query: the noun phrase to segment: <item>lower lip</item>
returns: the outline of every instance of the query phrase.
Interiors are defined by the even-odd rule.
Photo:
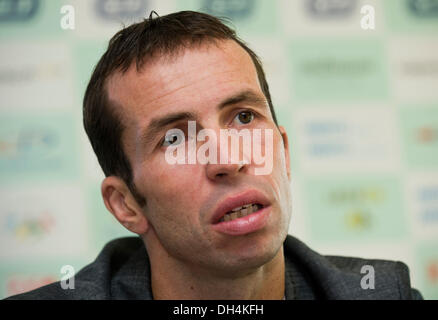
[[[270,206],[263,208],[256,212],[251,214],[244,217],[238,218],[231,221],[224,221],[213,225],[214,230],[222,233],[235,236],[247,234],[262,229],[267,223],[267,222],[271,208]]]

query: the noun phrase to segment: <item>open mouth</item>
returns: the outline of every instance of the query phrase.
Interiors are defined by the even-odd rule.
[[[218,222],[232,221],[233,220],[244,217],[248,215],[258,211],[262,209],[264,206],[258,203],[250,203],[252,204],[248,204],[238,207],[237,207],[227,212]]]
[[[240,236],[256,232],[266,227],[268,223],[272,210],[271,203],[263,193],[255,189],[251,189],[241,193],[231,195],[226,198],[217,205],[211,218],[212,228],[214,231],[227,236]]]

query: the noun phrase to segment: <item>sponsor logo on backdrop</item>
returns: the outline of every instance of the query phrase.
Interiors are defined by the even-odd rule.
[[[335,142],[331,143],[324,142],[326,143],[313,143],[308,146],[309,147],[308,151],[310,155],[315,157],[318,158],[336,156],[348,155],[350,151],[351,151],[347,145],[340,143]]]
[[[374,61],[370,59],[360,58],[349,58],[347,59],[331,57],[319,57],[303,61],[300,67],[303,72],[309,75],[316,77],[331,75],[335,75],[345,77],[352,77],[365,76],[372,73],[376,70],[376,65]]]
[[[28,82],[42,81],[55,80],[60,78],[64,76],[63,73],[65,70],[61,64],[47,63],[37,65],[29,66],[16,66],[12,67],[8,66],[2,66],[0,69],[0,85],[5,84],[20,84]]]
[[[206,11],[217,15],[222,16],[228,17],[232,19],[243,19],[251,16],[254,11],[257,1],[255,0],[204,0],[204,7]]]
[[[346,135],[348,129],[346,124],[341,122],[313,121],[306,124],[306,131],[308,135],[314,139],[311,144],[308,145],[308,153],[313,156],[318,157],[326,157],[338,155],[343,155],[348,154],[350,148],[341,140],[336,139],[330,140],[329,137],[332,136]],[[320,137],[324,137],[323,139],[319,139]]]
[[[306,149],[307,156],[317,159],[339,157],[356,157],[361,159],[365,158],[374,158],[377,156],[385,156],[385,146],[379,144],[377,140],[370,140],[371,136],[368,132],[372,124],[357,123],[353,124],[346,123],[346,121],[331,120],[316,120],[305,123],[305,135],[307,140]],[[361,144],[360,148],[357,147]]]
[[[422,221],[426,224],[434,223],[438,223],[438,185],[434,185],[428,186],[423,187],[419,190],[418,197],[421,204],[420,215]]]
[[[77,139],[75,139],[74,122],[69,114],[58,114],[48,115],[48,113],[40,114],[32,114],[19,116],[6,114],[0,118],[0,179],[10,180],[14,181],[23,180],[28,181],[36,179],[43,181],[47,181],[48,179],[73,178],[78,168],[76,158]]]
[[[28,159],[36,157],[42,157],[49,156],[51,152],[57,147],[58,143],[57,135],[52,131],[46,128],[40,127],[29,127],[21,130],[16,137],[12,137],[8,138],[4,137],[0,137],[0,158],[9,159],[14,159],[21,158]]]
[[[332,204],[337,205],[362,202],[377,204],[382,203],[385,199],[384,191],[380,188],[374,187],[368,187],[364,188],[357,188],[339,189],[329,192],[329,199]]]
[[[355,209],[347,210],[344,215],[344,221],[345,227],[349,230],[363,231],[371,228],[372,215],[369,211],[359,207],[360,204],[379,204],[384,201],[384,190],[376,187],[362,187],[364,188],[339,189],[329,192],[328,196],[331,204],[337,207],[350,206],[359,206]]]
[[[96,0],[95,7],[98,15],[102,18],[106,20],[117,21],[128,19],[133,19],[147,16],[148,1],[142,0]]]
[[[352,210],[346,213],[345,216],[345,222],[347,229],[360,231],[368,229],[372,228],[371,227],[371,217],[370,213],[364,210],[360,209],[355,209],[357,210]]]
[[[7,277],[6,282],[6,296],[9,296],[18,294],[33,290],[40,287],[57,281],[57,278],[53,275],[49,274],[45,275],[34,275],[24,274],[22,275],[18,274],[14,274]]]
[[[343,17],[347,17],[352,15],[356,9],[357,5],[357,0],[306,0],[306,8],[309,13],[314,16],[320,18],[324,18],[337,17],[335,18]]]
[[[321,178],[309,179],[305,184],[305,199],[308,210],[309,220],[312,226],[311,235],[315,241],[323,241],[327,244],[342,241],[361,241],[366,240],[375,241],[383,239],[395,239],[406,235],[407,230],[402,205],[400,201],[400,185],[398,180],[390,177],[383,178],[377,175],[373,177],[369,175],[353,177],[349,175],[342,178]]]
[[[427,276],[427,280],[432,284],[434,285],[438,285],[438,260],[430,260],[426,265],[427,273],[426,271]]]
[[[410,12],[414,15],[418,17],[425,18],[438,18],[438,0],[407,0],[407,7],[409,11]]]
[[[5,214],[4,224],[3,228],[5,232],[13,235],[17,239],[21,241],[36,240],[46,237],[54,229],[55,225],[55,221],[54,216],[47,210],[45,210],[35,214],[31,214],[20,212],[9,212]]]
[[[402,63],[402,70],[406,75],[414,77],[421,76],[426,76],[424,77],[433,76],[437,76],[438,74],[438,58],[433,60],[410,61]]]
[[[37,13],[40,6],[40,0],[0,0],[0,23],[3,22],[26,21],[32,19]]]
[[[432,167],[438,165],[438,110],[433,106],[429,108],[408,108],[401,113],[403,138],[404,147],[408,162],[411,166],[420,167]]]
[[[438,127],[424,126],[421,127],[417,129],[416,139],[419,144],[432,144],[437,142],[438,138]]]
[[[307,40],[293,41],[290,46],[291,62],[291,73],[294,84],[294,91],[297,98],[316,101],[320,100],[325,102],[336,99],[359,101],[381,99],[387,96],[388,92],[387,71],[382,43],[371,39],[360,41],[356,38],[353,42],[344,40],[323,40],[315,42],[308,39]]]
[[[400,163],[400,148],[398,144],[393,114],[389,110],[372,106],[362,107],[350,104],[354,108],[348,109],[344,107],[337,108],[332,101],[331,105],[310,109],[301,109],[296,112],[293,121],[294,134],[300,137],[295,146],[295,153],[302,169],[309,172],[322,171],[330,172],[337,170],[344,172],[371,170],[380,170],[393,171]]]
[[[422,214],[422,218],[424,222],[428,224],[431,223],[437,223],[438,221],[438,208],[429,208],[431,209],[427,209],[423,210]]]

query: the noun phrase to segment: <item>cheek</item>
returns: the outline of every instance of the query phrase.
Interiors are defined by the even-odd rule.
[[[275,133],[273,137],[273,149],[272,147],[273,153],[272,157],[273,163],[273,172],[277,175],[281,175],[281,176],[285,175],[287,178],[286,155],[286,151],[284,147],[282,136],[278,132],[274,131]]]
[[[199,192],[199,169],[194,165],[170,165],[162,164],[155,166],[149,166],[149,170],[146,169],[143,176],[145,195],[148,202],[149,209],[153,211],[167,211],[171,210],[181,212],[193,212],[198,208],[197,195]]]
[[[281,135],[276,135],[274,138],[273,166],[272,174],[272,178],[277,189],[279,196],[284,199],[288,199],[290,196],[290,182],[287,173],[287,163],[286,152]]]
[[[200,227],[199,215],[201,204],[199,192],[199,174],[198,170],[195,165],[187,166],[182,165],[171,166],[163,165],[160,170],[152,170],[144,175],[147,187],[147,191],[145,194],[147,201],[146,215],[149,221],[153,226],[162,245],[166,247],[168,251],[175,252],[188,249],[184,244],[190,243],[190,247],[195,247],[197,243],[192,243],[193,239],[199,239]]]

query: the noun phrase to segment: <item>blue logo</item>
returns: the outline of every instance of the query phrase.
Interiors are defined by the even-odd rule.
[[[348,128],[345,123],[337,122],[313,121],[306,124],[305,127],[306,132],[313,140],[308,147],[308,153],[313,156],[319,157],[336,156],[348,154],[350,150],[346,143],[337,141],[340,135],[345,136],[348,132]],[[321,142],[320,138],[324,138]]]
[[[318,157],[322,157],[346,155],[350,151],[348,146],[344,144],[340,143],[314,143],[308,146],[308,151],[310,155]]]
[[[419,17],[438,17],[438,0],[408,0],[407,4],[409,9],[411,13]]]
[[[438,222],[438,185],[434,185],[432,186],[426,186],[422,188],[418,191],[418,197],[422,204],[421,217],[424,223],[434,223]]]
[[[427,209],[421,212],[423,222],[426,223],[437,223],[438,221],[438,208],[430,208],[432,209]]]
[[[438,201],[438,186],[431,186],[429,187],[425,187],[419,190],[419,199],[424,202],[426,202],[430,201],[430,202],[434,201]]]
[[[0,22],[26,21],[34,17],[38,10],[40,5],[40,0],[0,0]]]
[[[307,0],[306,3],[307,10],[313,15],[321,18],[328,17],[345,17],[351,15],[355,9],[357,4],[357,0]]]
[[[42,128],[29,128],[20,132],[17,142],[17,147],[20,154],[25,155],[47,155],[48,151],[54,149],[58,142],[55,133]]]
[[[341,122],[333,122],[313,121],[306,124],[306,131],[309,135],[316,136],[325,136],[329,134],[340,134],[345,133],[348,129],[346,124]]]
[[[18,160],[18,158],[22,159],[26,159],[38,157],[47,157],[55,149],[58,144],[58,138],[53,131],[42,128],[35,127],[31,127],[20,131],[16,139],[12,140],[5,139],[0,137],[0,159],[5,158]]]
[[[204,7],[207,12],[220,16],[222,16],[233,19],[243,19],[249,17],[253,12],[256,4],[256,0],[204,0]]]
[[[97,0],[95,5],[98,15],[106,20],[110,20],[117,21],[129,19],[134,19],[146,16],[147,12],[147,1],[143,0]]]

